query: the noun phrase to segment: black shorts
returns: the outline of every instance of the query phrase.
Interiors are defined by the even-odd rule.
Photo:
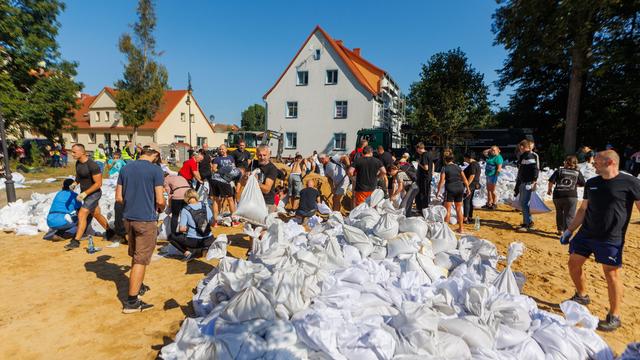
[[[583,256],[589,258],[593,252],[596,263],[618,267],[622,267],[622,259],[624,242],[618,245],[613,244],[603,241],[593,239],[589,239],[577,234],[571,241],[569,245],[569,253]]]
[[[99,201],[101,197],[102,193],[101,191],[97,191],[93,193],[88,195],[87,196],[82,203],[81,207],[87,209],[91,212],[93,212],[99,205]]]
[[[233,189],[229,183],[227,183],[220,181],[212,180],[211,183],[212,195],[216,197],[220,197],[222,198],[229,197],[233,197],[234,193]]]
[[[449,188],[445,188],[446,192],[445,197],[445,202],[461,202],[463,201],[465,188],[463,187],[456,186]]]

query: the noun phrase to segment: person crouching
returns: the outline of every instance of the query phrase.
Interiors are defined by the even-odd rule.
[[[77,194],[70,189],[74,181],[73,179],[64,179],[62,190],[57,193],[52,203],[47,216],[47,224],[51,230],[44,236],[44,240],[59,240],[72,238],[77,233],[77,224],[78,220],[76,212],[82,205],[81,201],[76,200]]]
[[[192,189],[188,189],[184,195],[184,201],[187,205],[181,210],[180,217],[180,221],[177,234],[171,234],[168,238],[169,242],[181,252],[184,256],[183,261],[189,261],[201,254],[204,249],[209,247],[213,242],[213,237],[211,233],[211,227],[213,220],[213,214],[211,208],[203,204],[200,200],[196,191]]]

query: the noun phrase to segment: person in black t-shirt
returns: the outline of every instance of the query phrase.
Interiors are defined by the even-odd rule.
[[[421,214],[423,209],[428,207],[430,203],[431,184],[433,172],[433,161],[430,155],[426,150],[424,144],[421,142],[416,145],[416,150],[418,163],[418,167],[416,183],[419,191],[416,200],[416,206],[419,213]]]
[[[238,144],[238,148],[229,154],[233,157],[236,167],[240,167],[249,168],[249,163],[253,156],[250,152],[246,150],[246,143],[244,140],[240,140]]]
[[[102,173],[98,164],[89,158],[86,152],[84,145],[75,143],[72,147],[72,155],[76,160],[76,175],[75,184],[80,186],[81,193],[77,196],[77,200],[82,202],[81,208],[78,211],[78,229],[75,236],[65,247],[68,250],[80,247],[80,239],[84,234],[89,223],[88,219],[90,215],[94,217],[102,227],[106,230],[105,235],[106,240],[112,238],[115,233],[109,226],[107,220],[100,212],[99,203],[102,194],[101,190],[102,182]]]
[[[553,195],[553,200],[556,210],[556,223],[558,235],[561,235],[571,222],[575,216],[578,199],[577,190],[577,186],[581,187],[585,185],[585,180],[581,172],[577,168],[577,158],[574,154],[566,157],[563,167],[555,171],[549,179],[547,195]]]
[[[356,158],[349,170],[349,176],[355,176],[355,181],[353,189],[354,195],[354,205],[357,206],[366,200],[377,187],[379,178],[386,180],[386,170],[380,160],[373,157],[373,148],[367,145],[362,151],[362,156]]]
[[[314,216],[317,210],[320,196],[319,191],[315,188],[315,184],[313,180],[308,180],[306,183],[306,187],[300,191],[300,198],[299,205],[295,212],[297,217],[304,218]]]
[[[599,322],[598,328],[603,331],[613,331],[621,326],[620,316],[620,306],[622,302],[623,283],[621,277],[622,257],[626,231],[630,220],[634,203],[640,211],[640,180],[618,170],[619,164],[619,156],[612,149],[597,153],[594,165],[599,176],[590,179],[586,182],[583,202],[578,210],[574,219],[560,239],[561,243],[565,244],[569,241],[569,251],[570,255],[568,264],[569,272],[576,289],[576,294],[570,299],[584,305],[591,301],[586,293],[586,278],[583,273],[582,266],[593,252],[596,262],[602,264],[605,277],[607,283],[610,307],[606,319]],[[580,226],[577,234],[571,239],[572,234]]]
[[[458,232],[463,233],[463,220],[462,201],[464,197],[470,195],[469,185],[466,177],[458,165],[453,162],[454,156],[452,152],[449,150],[444,153],[443,159],[444,163],[440,173],[440,180],[438,184],[436,194],[439,194],[444,184],[445,191],[444,206],[447,210],[445,220],[447,224],[450,220],[452,203],[455,204],[456,213],[458,222]]]
[[[202,149],[198,151],[202,156],[202,160],[198,164],[198,170],[203,183],[197,182],[195,188],[196,192],[204,182],[209,182],[209,195],[213,196],[211,189],[212,164],[212,160],[207,148],[209,147],[205,144]]]
[[[480,189],[480,182],[481,168],[479,164],[476,160],[475,152],[471,151],[464,155],[464,161],[468,163],[468,166],[464,169],[464,173],[469,183],[470,195],[464,198],[463,203],[464,221],[467,225],[473,223],[473,198],[476,190]]]
[[[263,194],[265,202],[270,213],[275,212],[276,211],[275,200],[275,182],[279,172],[277,168],[270,160],[271,151],[268,145],[260,145],[256,150],[257,159],[253,161],[252,169],[260,169],[260,171],[257,175],[260,186],[260,189]]]

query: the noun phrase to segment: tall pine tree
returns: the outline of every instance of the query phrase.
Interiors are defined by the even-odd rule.
[[[119,43],[119,49],[126,56],[127,60],[122,79],[114,83],[117,89],[116,102],[118,110],[121,113],[124,125],[134,127],[133,141],[137,143],[137,133],[140,126],[153,119],[161,104],[164,92],[167,88],[168,76],[167,69],[156,61],[159,56],[155,48],[156,43],[153,34],[156,27],[156,18],[153,0],[139,0],[137,10],[138,20],[133,26],[134,37],[127,33],[121,36]]]

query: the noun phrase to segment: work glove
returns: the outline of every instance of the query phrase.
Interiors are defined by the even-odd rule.
[[[572,232],[568,230],[565,230],[561,236],[560,238],[560,242],[562,245],[566,245],[569,244],[570,241],[572,236]]]
[[[69,189],[72,191],[76,189],[74,188],[76,188],[78,184],[75,182],[73,182],[69,187]]]
[[[88,195],[84,192],[80,193],[77,197],[76,200],[81,202],[85,200],[85,199]]]

